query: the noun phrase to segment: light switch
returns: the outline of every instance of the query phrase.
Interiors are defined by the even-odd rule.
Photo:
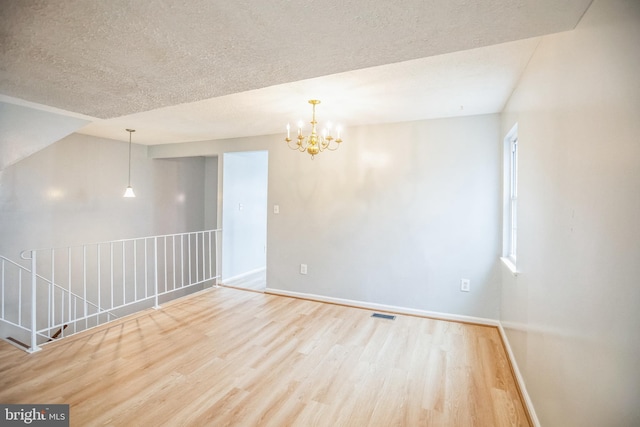
[[[275,214],[279,214],[279,205],[274,205],[273,209],[273,213]]]

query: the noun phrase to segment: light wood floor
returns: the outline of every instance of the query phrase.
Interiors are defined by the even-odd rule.
[[[254,290],[263,292],[266,288],[266,269],[262,269],[264,270],[257,271],[234,280],[228,280],[224,281],[224,285],[226,286],[243,289]]]
[[[140,314],[50,345],[31,356],[5,343],[0,343],[0,403],[69,403],[72,426],[106,425],[121,426],[228,426],[512,426],[529,425],[497,328],[398,315],[395,321],[371,318],[372,311],[226,288],[213,288]]]

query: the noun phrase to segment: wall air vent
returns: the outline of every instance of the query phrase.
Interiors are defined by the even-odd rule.
[[[393,320],[395,320],[396,316],[394,315],[385,314],[379,313],[373,313],[371,317],[378,318]]]

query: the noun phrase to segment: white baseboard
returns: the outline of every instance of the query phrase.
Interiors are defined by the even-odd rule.
[[[393,313],[411,315],[436,319],[478,324],[492,326],[499,326],[499,321],[492,319],[461,315],[450,314],[403,307],[338,298],[312,294],[289,291],[270,288],[266,288],[264,293],[310,300],[367,309],[376,310]]]
[[[498,324],[498,329],[506,350],[508,356],[521,394],[534,427],[540,427],[540,423],[534,408],[533,403],[527,391],[524,379],[521,374],[513,352],[510,345],[507,335],[501,323]]]

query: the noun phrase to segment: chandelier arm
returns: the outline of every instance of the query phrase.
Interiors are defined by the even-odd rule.
[[[288,148],[292,150],[296,150],[302,152],[304,152],[306,149],[307,144],[305,143],[298,144],[297,139],[296,142],[292,147],[291,142],[293,141],[289,139],[285,139],[285,141],[287,144]]]
[[[340,146],[340,144],[336,139],[332,138],[330,140],[328,139],[323,139],[321,145],[321,151],[327,150],[330,151],[336,151]]]
[[[294,150],[298,150],[298,146],[290,146],[292,145],[288,142],[287,141],[287,145],[289,149]]]

